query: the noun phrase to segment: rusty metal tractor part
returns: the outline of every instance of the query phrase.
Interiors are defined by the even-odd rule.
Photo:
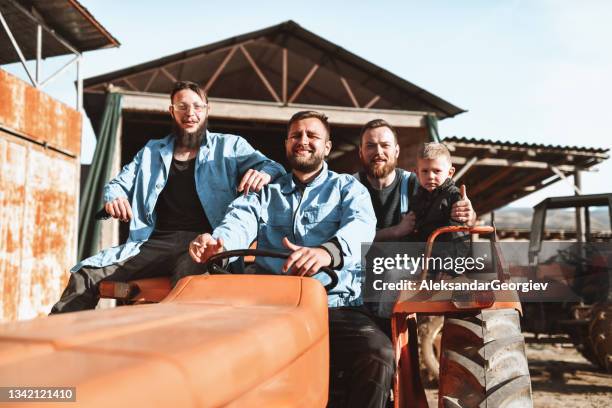
[[[592,319],[589,328],[589,337],[591,344],[591,349],[595,359],[597,360],[598,365],[609,373],[612,372],[612,305],[608,303],[597,305],[593,308]]]
[[[491,291],[483,291],[465,294],[453,291],[422,292],[402,291],[394,307],[391,323],[397,363],[394,387],[395,408],[427,407],[423,384],[429,378],[419,375],[421,358],[431,364],[435,364],[434,337],[429,335],[430,326],[424,325],[418,334],[417,315],[436,315],[438,323],[444,318],[441,343],[438,402],[439,407],[532,407],[531,382],[525,353],[524,338],[521,332],[519,316],[521,305],[515,292],[506,292],[497,300],[498,294]],[[446,232],[466,232],[492,235],[492,248],[495,259],[493,263],[496,277],[504,282],[508,279],[501,252],[496,240],[494,227],[453,227],[442,227],[429,236],[425,253],[426,260],[430,255],[434,240],[439,235]],[[425,340],[419,347],[427,346],[427,350],[419,350],[418,338]],[[426,279],[427,271],[424,267],[420,279]]]
[[[421,379],[424,385],[438,386],[440,363],[439,363],[442,341],[442,332],[444,321],[444,316],[419,316],[418,322],[419,352],[419,358]]]

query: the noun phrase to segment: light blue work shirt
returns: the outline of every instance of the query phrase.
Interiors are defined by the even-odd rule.
[[[248,248],[252,241],[257,239],[257,249],[290,252],[282,244],[282,239],[285,237],[298,246],[317,247],[335,237],[340,245],[343,259],[342,268],[337,271],[339,281],[337,286],[328,293],[328,306],[333,307],[359,305],[363,303],[361,295],[361,242],[372,242],[375,235],[376,219],[367,189],[350,175],[329,171],[325,162],[321,173],[301,191],[295,183],[291,173],[281,177],[275,183],[265,186],[260,193],[252,193],[234,200],[220,225],[214,229],[213,237],[223,239],[225,248],[229,250]],[[259,270],[272,274],[282,274],[281,267],[287,260],[262,257],[256,257],[256,263]],[[329,283],[329,278],[322,273],[314,276],[324,284]]]
[[[175,137],[170,135],[162,139],[150,140],[136,155],[133,161],[125,166],[117,177],[110,181],[104,188],[104,201],[108,202],[120,197],[125,197],[130,201],[133,217],[130,222],[129,236],[125,244],[102,250],[97,254],[82,261],[71,269],[72,273],[84,266],[101,267],[125,261],[139,253],[140,246],[147,241],[154,229],[156,219],[155,208],[157,200],[167,181],[174,150]],[[237,196],[237,187],[242,176],[248,169],[255,169],[269,174],[273,180],[286,173],[282,166],[270,160],[260,152],[252,148],[248,142],[239,136],[207,132],[205,139],[200,147],[195,165],[195,183],[197,193],[212,229],[220,224],[228,206]]]

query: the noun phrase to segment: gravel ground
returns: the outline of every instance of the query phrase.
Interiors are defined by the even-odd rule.
[[[531,374],[534,406],[538,408],[579,407],[612,407],[612,375],[603,372],[591,364],[578,353],[573,347],[556,345],[528,344],[526,349]],[[426,390],[430,407],[437,407],[437,390],[433,389]]]

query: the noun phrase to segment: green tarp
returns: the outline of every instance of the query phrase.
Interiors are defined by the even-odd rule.
[[[103,187],[109,179],[115,148],[117,129],[119,125],[121,112],[121,95],[116,93],[107,94],[104,113],[100,124],[100,128],[97,134],[97,143],[92,162],[81,196],[79,214],[78,255],[77,259],[81,260],[98,252],[98,243],[101,226],[95,219],[96,212],[103,207]]]
[[[426,115],[427,127],[428,128],[431,141],[436,142],[440,142],[441,140],[438,131],[438,121],[436,116],[431,114]]]

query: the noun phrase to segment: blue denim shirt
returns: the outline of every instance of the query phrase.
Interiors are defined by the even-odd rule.
[[[361,242],[371,242],[375,237],[376,219],[367,189],[351,176],[328,171],[326,163],[320,174],[306,187],[302,194],[295,184],[292,173],[278,179],[276,183],[267,185],[260,193],[254,193],[240,197],[233,201],[223,221],[213,232],[213,237],[217,238],[222,237],[227,250],[246,248],[257,238],[257,248],[289,252],[282,244],[283,237],[300,246],[317,247],[335,237],[340,244],[343,258],[342,270],[336,271],[340,282],[328,295],[328,306],[333,307],[362,304],[361,291]],[[255,263],[267,273],[280,274],[284,259],[257,257]],[[328,277],[318,274],[314,276],[324,284],[328,283]]]
[[[103,250],[97,254],[82,261],[70,270],[75,272],[84,266],[103,267],[129,259],[139,253],[139,248],[152,234],[156,220],[155,207],[157,200],[167,181],[174,150],[174,136],[170,135],[162,139],[150,140],[136,155],[133,161],[125,166],[117,177],[110,181],[104,188],[104,201],[107,202],[120,197],[126,197],[130,201],[133,217],[130,222],[129,237],[125,244]],[[195,166],[195,180],[197,193],[210,224],[214,228],[220,224],[228,206],[237,197],[237,186],[242,175],[251,168],[265,172],[271,176],[273,180],[286,173],[282,166],[268,159],[260,152],[252,148],[247,141],[238,136],[213,133],[207,131],[205,140],[199,150]]]

